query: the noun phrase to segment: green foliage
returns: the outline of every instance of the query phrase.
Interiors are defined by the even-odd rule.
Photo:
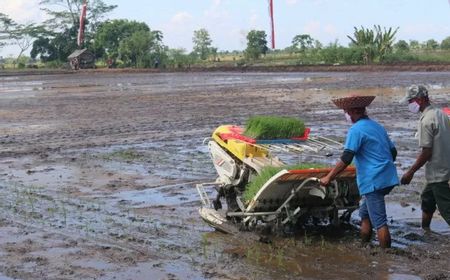
[[[389,54],[385,57],[384,63],[390,64],[401,63],[414,62],[419,61],[419,60],[418,56],[405,51],[397,51],[397,52]]]
[[[376,51],[376,36],[374,33],[374,31],[367,28],[361,27],[361,30],[354,26],[354,37],[346,36],[351,40],[351,44],[356,47],[361,49],[363,52],[363,60],[365,64],[371,64],[374,58]]]
[[[74,26],[78,26],[83,0],[42,0],[38,3],[41,5],[41,9],[46,12],[49,17],[45,24],[49,30],[65,30]],[[108,5],[102,0],[92,0],[88,2],[88,7],[86,17],[86,23],[87,21],[85,36],[88,38],[92,38],[99,24],[104,18],[109,13],[115,9],[118,5]]]
[[[326,64],[363,64],[363,49],[359,48],[360,47],[351,46],[348,48],[341,46],[336,42],[330,44],[324,48],[320,49],[318,53],[322,61]]]
[[[75,50],[77,49],[77,35],[78,29],[74,26],[68,29],[67,29],[60,33],[56,33],[53,38],[43,37],[45,36],[39,37],[33,43],[32,49],[30,54],[32,58],[40,57],[44,62],[52,60],[66,61],[68,56]]]
[[[435,50],[439,48],[439,44],[436,40],[432,39],[430,39],[425,42],[425,48],[429,50]]]
[[[187,54],[186,50],[184,49],[169,49],[167,54],[168,58],[167,62],[168,66],[175,68],[181,68],[190,67],[190,65],[194,64],[196,59],[195,54]]]
[[[410,40],[409,47],[410,45],[410,49],[415,50],[421,49],[420,48],[420,43],[416,40]]]
[[[314,44],[315,40],[308,34],[303,34],[299,35],[296,35],[292,40],[292,47],[295,51],[304,52],[309,49],[310,49],[314,48]]]
[[[377,57],[379,61],[383,61],[387,54],[392,53],[394,39],[397,32],[398,28],[394,30],[391,28],[388,29],[384,28],[382,29],[379,25],[375,25],[373,30],[367,28],[361,27],[361,30],[354,26],[354,32],[353,37],[347,36],[351,41],[351,45],[361,49],[363,56],[363,60],[365,64],[371,64]]]
[[[130,21],[121,19],[104,22],[99,27],[95,39],[94,47],[97,53],[101,55],[105,59],[111,59],[115,61],[119,59],[123,62],[122,67],[133,66],[142,68],[157,67],[165,63],[167,59],[166,48],[162,43],[163,35],[160,31],[153,31],[143,22]]]
[[[52,60],[47,62],[46,61],[45,66],[46,68],[57,69],[62,68],[65,64],[65,63],[58,60]]]
[[[305,163],[301,164],[282,167],[275,167],[269,166],[262,169],[259,175],[255,177],[247,184],[244,192],[242,197],[246,201],[250,201],[257,193],[267,181],[280,171],[284,169],[289,170],[296,170],[316,168],[325,168],[326,166],[321,164],[311,163]]]
[[[208,58],[212,51],[211,45],[212,41],[208,32],[206,29],[203,28],[198,30],[194,31],[193,42],[194,46],[193,51],[201,60],[205,60]]]
[[[245,54],[246,58],[254,60],[260,58],[261,56],[266,54],[268,50],[267,43],[267,36],[265,32],[266,31],[251,30],[247,35],[247,47],[245,51]]]
[[[118,150],[113,152],[109,154],[104,155],[104,158],[108,160],[118,159],[126,161],[135,161],[139,160],[143,158],[143,154],[140,153],[134,149],[130,148],[132,149],[120,150]]]
[[[409,51],[410,48],[408,43],[404,40],[399,40],[394,46],[394,50],[398,51],[405,52]]]
[[[293,118],[289,117],[267,116],[254,116],[249,119],[246,124],[245,135],[256,139],[288,139],[296,136],[300,136],[304,134],[305,128],[303,121]]]
[[[153,35],[150,31],[137,31],[127,38],[122,41],[119,46],[119,50],[120,58],[127,64],[142,68],[145,67],[151,67],[151,59],[150,52],[155,39]]]
[[[103,49],[104,54],[103,58],[117,59],[119,55],[119,47],[121,42],[128,39],[133,34],[137,32],[149,32],[150,29],[146,23],[133,21],[129,21],[125,19],[115,19],[117,20],[107,21],[100,25],[96,34],[95,35],[94,46],[98,49]]]
[[[441,42],[441,49],[446,50],[450,50],[450,36],[446,38]]]
[[[10,34],[9,32],[10,30],[15,28],[17,24],[7,15],[0,12],[0,48],[8,43],[8,41],[10,38]]]

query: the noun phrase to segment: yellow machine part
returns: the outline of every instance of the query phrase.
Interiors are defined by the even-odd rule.
[[[229,125],[222,125],[217,128],[213,133],[212,138],[221,146],[227,151],[228,151],[242,161],[246,158],[261,157],[267,157],[269,153],[266,149],[257,147],[253,145],[238,139],[233,139],[223,140],[220,136],[220,134],[229,134],[234,132],[230,129],[235,126]]]

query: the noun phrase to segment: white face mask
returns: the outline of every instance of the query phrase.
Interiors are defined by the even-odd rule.
[[[410,103],[409,102],[408,107],[409,111],[416,114],[419,113],[420,109],[420,105],[416,102],[415,101]]]
[[[349,123],[353,123],[353,122],[350,115],[347,113],[345,113],[345,117],[347,122]]]

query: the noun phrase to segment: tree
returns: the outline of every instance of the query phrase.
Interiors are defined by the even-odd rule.
[[[1,13],[0,14],[0,48],[5,45],[7,44],[10,39],[10,30],[15,28],[17,25],[8,15]]]
[[[211,53],[211,47],[212,41],[208,32],[206,29],[203,28],[198,30],[194,31],[193,42],[194,46],[193,48],[193,52],[202,60],[206,60]]]
[[[315,41],[310,35],[306,34],[302,34],[300,35],[296,35],[292,40],[292,47],[296,50],[298,50],[303,53],[308,49],[310,49],[314,48],[314,45]]]
[[[195,56],[191,54],[187,54],[186,50],[181,48],[177,49],[172,49],[168,50],[168,54],[169,64],[176,68],[188,67],[195,62]]]
[[[30,54],[32,58],[41,57],[43,60],[48,61],[53,60],[66,61],[67,57],[77,48],[77,43],[76,41],[78,29],[74,26],[70,27],[72,28],[68,28],[59,33],[52,33],[51,35],[43,36],[38,37],[37,40],[34,41],[32,49]]]
[[[425,42],[425,48],[429,50],[434,50],[439,48],[439,44],[436,40],[432,39],[430,39]]]
[[[404,40],[400,40],[394,45],[394,49],[401,52],[405,52],[409,51],[409,44]]]
[[[38,3],[43,7],[41,9],[47,13],[50,17],[45,23],[50,29],[57,30],[64,30],[73,26],[78,26],[79,22],[79,17],[84,0],[42,0]],[[89,0],[88,3],[87,15],[86,19],[90,26],[87,33],[95,31],[99,24],[107,14],[117,8],[117,5],[108,5],[102,0]]]
[[[266,31],[251,30],[247,35],[247,47],[245,51],[245,56],[250,59],[256,59],[260,58],[261,55],[265,55],[266,54],[268,50],[267,43],[267,36],[265,32]]]
[[[75,27],[78,32],[79,22],[79,18],[84,0],[40,0],[41,10],[45,11],[49,16],[49,19],[44,22],[46,29],[55,36],[60,32],[65,32]],[[84,38],[85,46],[95,52],[97,51],[92,45],[92,41],[98,27],[107,14],[115,9],[118,5],[108,5],[102,0],[89,0],[86,14]],[[72,42],[67,42],[71,45],[72,45]]]
[[[409,46],[410,44],[410,49],[415,50],[421,49],[420,48],[420,43],[416,40],[410,40]]]
[[[351,41],[352,45],[362,50],[363,55],[363,59],[366,64],[371,64],[375,58],[379,58],[380,61],[383,61],[387,54],[391,53],[393,44],[398,28],[394,30],[391,28],[388,29],[375,25],[373,30],[367,28],[361,27],[361,30],[354,26],[354,32],[353,37],[347,36]]]
[[[45,62],[53,61],[58,59],[58,54],[57,50],[54,45],[50,40],[49,38],[40,37],[33,42],[33,46],[31,51],[30,54],[31,58],[35,59],[39,56],[42,61]]]
[[[135,32],[121,42],[119,46],[119,56],[125,64],[133,65],[137,67],[152,67],[157,59],[159,64],[161,57],[164,53],[165,49],[161,42],[162,36],[160,31],[148,31],[143,30]]]
[[[363,27],[360,29],[354,26],[354,37],[346,36],[351,40],[351,44],[363,51],[363,59],[365,64],[371,64],[375,56],[376,50],[376,36],[373,30],[367,29]]]
[[[147,24],[140,22],[133,21],[129,21],[125,19],[117,19],[119,20],[106,21],[100,25],[94,38],[94,46],[97,50],[101,50],[101,52],[105,58],[117,59],[119,55],[119,49],[120,43],[128,38],[133,34],[137,32],[150,32],[150,29]],[[162,33],[155,34],[155,39],[161,41],[162,39]]]
[[[41,35],[46,33],[44,27],[39,25],[31,24],[21,25],[23,24],[17,24],[14,30],[10,30],[10,39],[13,45],[17,45],[20,49],[20,51],[16,59],[19,60],[23,53],[32,46],[34,39],[41,36]]]
[[[441,42],[441,49],[450,50],[450,36],[446,38]]]
[[[374,28],[376,32],[376,40],[377,54],[379,57],[380,61],[383,61],[387,54],[391,53],[393,48],[393,43],[395,40],[395,36],[398,30],[398,26],[394,31],[391,26],[389,29],[383,28],[383,31],[379,25],[378,26],[374,26]]]

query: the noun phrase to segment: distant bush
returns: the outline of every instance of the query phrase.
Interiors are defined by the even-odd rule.
[[[403,51],[397,51],[397,52],[389,54],[386,55],[383,62],[389,64],[400,63],[411,62],[415,62],[419,61],[419,58],[415,55],[409,52]]]
[[[55,61],[50,61],[45,63],[45,67],[47,68],[51,68],[55,69],[60,68],[64,68],[66,63],[64,62],[62,62],[58,60],[53,60]]]

